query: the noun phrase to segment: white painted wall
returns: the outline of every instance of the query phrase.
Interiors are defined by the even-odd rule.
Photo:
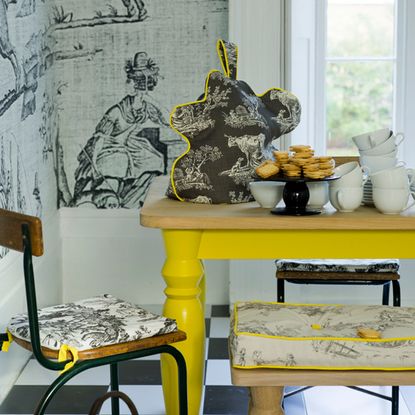
[[[58,214],[54,213],[44,224],[44,232],[45,254],[33,261],[38,299],[38,306],[42,307],[60,302],[62,285],[61,262],[61,250],[59,232],[59,221]],[[10,251],[0,263],[0,293],[0,328],[3,333],[12,316],[26,310],[25,302],[23,269],[22,264],[23,258],[20,253]],[[31,353],[12,343],[8,353],[0,353],[0,402],[4,399],[26,363]]]
[[[141,304],[163,304],[165,283],[161,276],[161,269],[165,258],[164,247],[160,230],[145,228],[139,225],[139,211],[127,209],[107,210],[77,209],[64,208],[60,210],[62,246],[63,288],[63,301],[70,301],[103,293],[110,293],[126,300]],[[229,297],[228,261],[206,261],[207,287],[206,300],[207,304],[227,304]]]

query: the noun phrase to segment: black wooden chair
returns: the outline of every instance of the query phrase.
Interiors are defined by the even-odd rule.
[[[161,353],[168,353],[176,360],[178,371],[178,388],[179,414],[187,415],[187,392],[186,365],[182,354],[170,344],[186,340],[186,334],[178,329],[175,321],[149,312],[137,306],[108,295],[104,295],[75,302],[45,308],[38,310],[37,306],[32,258],[43,254],[42,224],[39,218],[0,209],[0,246],[22,252],[28,314],[21,314],[12,318],[5,333],[0,334],[0,347],[2,351],[7,351],[11,340],[32,352],[40,364],[48,369],[62,372],[50,386],[40,400],[34,414],[43,414],[56,392],[73,377],[88,369],[104,365],[110,365],[111,391],[117,391],[119,386],[118,377],[118,362]],[[112,415],[119,415],[119,400],[115,396],[111,400]]]

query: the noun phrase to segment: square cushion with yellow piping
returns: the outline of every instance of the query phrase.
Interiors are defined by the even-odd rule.
[[[103,295],[74,302],[43,308],[38,311],[40,341],[42,346],[52,350],[59,350],[62,345],[67,345],[81,351],[132,341],[177,331],[176,321],[152,313],[140,307],[116,298],[110,295]],[[26,314],[20,314],[12,318],[8,326],[8,331],[15,337],[23,340],[30,341],[29,322]]]
[[[241,302],[235,304],[231,321],[230,346],[233,366],[241,369],[264,368],[342,370],[415,370],[415,307],[403,307],[356,305],[325,305],[258,302]]]
[[[265,159],[264,152],[276,138],[293,130],[299,124],[301,111],[299,100],[290,92],[277,88],[271,88],[261,95],[256,95],[246,82],[237,79],[237,47],[233,44],[219,39],[217,47],[224,73],[214,70],[210,71],[207,77],[204,96],[196,101],[175,106],[171,114],[171,126],[188,144],[188,150],[174,161],[171,173],[171,181],[166,195],[180,200],[201,203],[238,203],[251,201],[252,197],[248,184],[255,176],[255,168]]]

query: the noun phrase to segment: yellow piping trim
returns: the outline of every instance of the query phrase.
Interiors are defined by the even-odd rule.
[[[236,365],[232,364],[232,367],[239,369],[277,369],[298,370],[302,370],[306,369],[313,370],[339,371],[348,370],[352,371],[353,370],[362,370],[373,371],[377,370],[386,371],[411,371],[415,370],[415,367],[401,368],[403,367],[395,368],[388,368],[378,367],[380,368],[372,367],[331,367],[309,366],[295,366],[295,367],[272,365],[250,366],[244,366]]]
[[[70,359],[71,359],[71,361],[67,363],[62,371],[60,372],[61,374],[67,371],[73,367],[79,359],[78,354],[78,350],[75,348],[71,346],[64,344],[60,347],[59,351],[58,360],[60,362],[64,362]]]
[[[11,334],[8,329],[6,329],[6,333],[8,337],[8,340],[3,342],[2,345],[1,351],[4,352],[8,352],[10,345],[13,341],[13,338]]]
[[[216,47],[219,58],[224,74],[228,77],[230,77],[230,70],[228,56],[226,47],[223,41],[224,40],[218,39]],[[236,59],[235,66],[236,68],[235,79],[237,79],[238,61],[238,48],[235,44],[235,51]],[[223,62],[223,58],[225,59],[225,63]],[[221,50],[223,51],[223,55],[222,56]]]
[[[234,303],[234,326],[233,330],[236,335],[243,335],[251,337],[255,337],[277,339],[295,341],[305,341],[309,340],[328,341],[344,341],[355,342],[378,343],[384,343],[398,341],[411,341],[415,340],[415,336],[399,338],[375,339],[356,338],[338,337],[321,337],[316,336],[300,337],[276,336],[254,333],[245,332],[241,332],[237,330],[238,320],[237,305],[241,303],[247,303],[242,301]],[[311,306],[334,306],[339,307],[342,305],[336,304],[307,304],[285,303],[272,302],[258,301],[248,301],[251,303],[276,304],[284,306],[296,306],[300,307]]]
[[[275,336],[255,333],[243,332],[235,332],[236,335],[243,335],[251,337],[255,337],[276,339],[294,341],[318,340],[321,341],[345,341],[354,342],[377,343],[384,343],[398,341],[411,341],[415,340],[415,336],[399,338],[375,339],[356,338],[338,337],[323,337],[319,336],[299,337],[279,336]]]
[[[278,304],[282,306],[300,306],[309,307],[307,306],[331,307],[335,306],[336,307],[340,307],[344,305],[345,304],[331,303],[290,303],[282,302],[270,301],[254,300],[250,300],[248,301],[239,301],[235,302],[234,307],[235,305],[235,310],[238,304],[254,303],[269,304]]]

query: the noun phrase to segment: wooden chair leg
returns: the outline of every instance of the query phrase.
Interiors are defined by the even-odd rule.
[[[284,415],[284,412],[282,408],[282,404],[284,389],[282,386],[260,386],[256,387],[250,387],[250,397],[249,408],[248,415]]]

